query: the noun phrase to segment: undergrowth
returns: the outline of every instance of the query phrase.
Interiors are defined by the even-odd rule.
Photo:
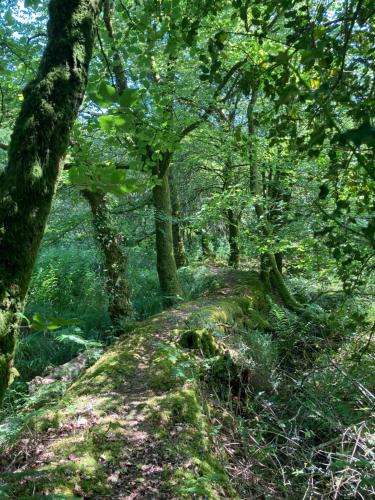
[[[191,315],[186,327],[199,334],[202,345],[198,350],[205,359],[200,361],[179,352],[172,374],[164,372],[153,380],[154,385],[169,390],[165,380],[204,380],[201,399],[207,401],[206,410],[210,420],[210,434],[215,443],[217,456],[226,455],[222,462],[228,462],[227,471],[236,483],[240,498],[252,497],[309,499],[322,498],[370,498],[375,494],[374,413],[374,349],[372,344],[374,312],[369,301],[338,294],[319,295],[316,289],[309,290],[307,281],[299,285],[296,279],[293,285],[301,301],[307,304],[303,313],[295,314],[274,301],[262,302],[256,296],[235,302],[225,299],[218,310],[210,306]],[[28,419],[37,417],[39,408],[54,404],[66,390],[66,383],[60,382],[33,396],[28,393],[27,381],[40,374],[50,365],[61,364],[96,343],[109,344],[114,338],[108,326],[95,328],[95,323],[86,322],[83,312],[80,324],[51,332],[30,332],[22,336],[16,360],[21,376],[11,386],[0,414],[0,440],[10,443]],[[75,292],[69,286],[77,277],[64,281],[53,280],[46,265],[46,273],[37,275],[36,287],[49,291],[45,314],[74,316],[68,299],[60,301],[59,294]],[[192,299],[212,292],[220,287],[220,281],[204,266],[193,266],[179,270],[186,298]],[[150,295],[144,299],[136,293],[136,314],[140,318],[160,309],[155,273],[144,272],[139,290],[148,282]],[[31,293],[28,311],[38,311],[46,298]],[[79,300],[98,300],[100,282],[95,282],[88,296]],[[96,264],[89,260],[80,270],[96,280],[91,273]],[[63,343],[57,339],[65,333],[67,340]],[[167,351],[173,360],[176,353]]]
[[[306,315],[297,315],[276,304],[272,306],[270,322],[274,327],[272,334],[249,329],[241,331],[241,341],[237,342],[238,357],[246,359],[245,367],[251,366],[268,377],[270,384],[251,388],[247,385],[239,396],[221,390],[222,382],[211,375],[206,379],[215,410],[210,417],[218,435],[217,446],[219,453],[223,443],[228,443],[232,461],[229,471],[238,484],[242,498],[266,494],[270,497],[303,499],[324,498],[370,498],[375,494],[374,413],[375,398],[371,390],[374,386],[374,350],[370,340],[372,319],[363,315],[360,322],[359,311],[369,310],[367,302],[349,299],[345,303],[330,301],[330,309],[323,309],[317,306]]]

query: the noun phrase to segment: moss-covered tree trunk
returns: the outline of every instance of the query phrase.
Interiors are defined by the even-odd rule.
[[[155,172],[159,178],[159,183],[153,187],[153,199],[155,219],[155,232],[157,263],[157,269],[162,297],[164,307],[169,307],[176,303],[181,293],[181,289],[177,275],[177,268],[174,253],[172,223],[172,214],[170,192],[168,179],[169,155],[166,155],[164,159],[155,167]]]
[[[187,263],[182,229],[180,221],[181,217],[181,207],[179,195],[174,176],[173,169],[174,168],[170,168],[168,178],[170,189],[171,202],[172,220],[172,227],[173,241],[174,253],[176,264],[177,269],[186,265]]]
[[[228,231],[228,236],[230,251],[228,259],[228,265],[232,267],[238,269],[240,260],[239,235],[239,223],[238,218],[232,209],[227,209]]]
[[[36,77],[24,90],[24,100],[14,128],[9,148],[7,167],[0,177],[0,401],[9,382],[18,328],[18,320],[28,288],[32,272],[49,213],[60,169],[60,162],[67,148],[71,129],[84,95],[89,64],[94,43],[97,21],[101,7],[101,0],[50,0],[49,7],[48,40]]]
[[[202,254],[201,256],[202,260],[207,259],[211,259],[215,256],[207,233],[203,228],[199,233],[201,241],[201,248]]]
[[[254,128],[253,113],[256,101],[257,89],[256,84],[253,89],[253,94],[248,106],[247,113],[250,148],[250,156],[249,154],[251,168],[250,177],[250,190],[255,200],[255,211],[265,239],[269,238],[272,234],[272,224],[268,217],[264,208],[263,180],[256,161],[253,154],[252,147],[252,138],[255,132]],[[270,286],[280,297],[286,306],[293,310],[300,310],[301,306],[290,291],[287,286],[281,273],[274,253],[267,251],[260,256],[261,276],[266,286]]]
[[[131,293],[127,277],[127,257],[124,252],[121,245],[122,239],[122,235],[114,229],[111,223],[110,216],[106,203],[104,193],[85,190],[82,193],[89,203],[91,210],[93,224],[98,245],[104,257],[104,273],[109,302],[109,313],[112,323],[115,327],[119,327],[122,321],[128,317],[132,312]]]
[[[289,186],[289,172],[284,172],[279,168],[277,168],[276,173],[269,188],[269,195],[271,202],[271,207],[269,217],[273,227],[276,229],[279,235],[286,222],[286,215],[289,209],[291,197],[291,190]],[[275,253],[275,255],[277,266],[281,274],[283,273],[283,252],[280,251]]]

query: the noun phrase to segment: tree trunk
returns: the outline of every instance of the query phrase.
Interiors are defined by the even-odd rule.
[[[282,252],[278,252],[274,254],[276,255],[275,256],[277,267],[281,275],[282,275],[283,271],[283,254]]]
[[[201,239],[202,259],[210,259],[214,256],[212,250],[209,239],[205,230],[201,230],[200,233]]]
[[[60,162],[68,146],[70,132],[83,98],[87,81],[88,68],[92,53],[96,30],[96,24],[102,3],[98,0],[51,0],[49,6],[48,42],[35,79],[24,88],[24,100],[14,128],[10,144],[7,167],[0,177],[0,401],[4,395],[11,373],[18,326],[18,320],[24,301],[52,202],[60,169]]]
[[[269,211],[269,217],[272,227],[276,229],[278,234],[282,229],[283,225],[285,225],[285,217],[288,212],[291,198],[291,192],[287,183],[289,174],[287,172],[283,172],[278,168],[268,189],[269,195],[271,202],[271,208]],[[283,252],[280,251],[275,253],[275,257],[278,269],[281,274],[283,273]]]
[[[271,252],[264,252],[260,258],[261,277],[266,286],[271,286],[274,291],[279,294],[285,305],[289,309],[297,311],[302,307],[289,290],[279,269],[276,259],[275,254]],[[272,236],[272,224],[268,219],[263,206],[264,200],[263,185],[263,181],[256,162],[254,161],[252,151],[250,151],[250,161],[251,165],[250,180],[250,189],[251,193],[255,198],[255,211],[263,233],[265,238]],[[256,99],[256,88],[249,103],[247,111],[249,137],[253,137],[254,131],[253,112]]]
[[[177,269],[181,268],[187,264],[187,260],[184,243],[181,225],[180,223],[181,213],[181,209],[179,195],[175,181],[172,168],[170,169],[168,177],[170,189],[171,204],[172,216],[172,229],[173,239],[174,255]]]
[[[125,70],[124,65],[121,54],[116,44],[116,36],[113,28],[112,19],[112,12],[114,5],[113,0],[104,0],[103,9],[103,17],[105,26],[110,43],[113,56],[113,70],[115,78],[115,83],[117,92],[121,95],[127,87],[127,82],[125,74]]]
[[[232,267],[237,269],[239,266],[240,256],[240,252],[238,240],[239,234],[238,217],[236,217],[232,209],[228,209],[227,212],[228,226],[228,230],[230,251],[228,261],[228,265]]]
[[[173,243],[172,221],[170,192],[167,171],[163,176],[159,178],[160,184],[153,187],[153,199],[155,214],[155,229],[156,241],[157,269],[162,297],[164,307],[169,307],[176,303],[181,294],[181,290],[177,275],[176,261],[174,256]]]
[[[85,190],[81,192],[89,203],[91,209],[93,224],[97,241],[104,258],[105,268],[104,272],[107,291],[109,299],[109,313],[112,323],[116,327],[121,326],[121,322],[132,313],[131,293],[127,278],[127,257],[124,253],[121,244],[122,236],[112,227],[108,210],[106,204],[104,193]]]

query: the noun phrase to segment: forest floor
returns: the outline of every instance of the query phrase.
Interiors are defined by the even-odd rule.
[[[137,325],[114,345],[69,388],[62,401],[56,406],[36,412],[16,445],[8,450],[0,460],[1,473],[0,484],[11,498],[45,497],[58,498],[116,498],[120,499],[161,498],[238,498],[225,476],[222,465],[215,455],[211,441],[209,427],[192,372],[192,364],[189,356],[178,346],[178,339],[188,320],[198,311],[205,322],[215,310],[225,323],[228,319],[228,306],[223,313],[221,306],[226,300],[251,294],[251,284],[258,282],[254,274],[212,267],[210,271],[216,283],[216,290],[195,301],[184,303]]]

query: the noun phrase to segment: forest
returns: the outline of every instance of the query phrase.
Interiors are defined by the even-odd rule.
[[[375,348],[375,5],[369,0],[1,0],[0,13],[0,499],[293,499],[375,499]]]

